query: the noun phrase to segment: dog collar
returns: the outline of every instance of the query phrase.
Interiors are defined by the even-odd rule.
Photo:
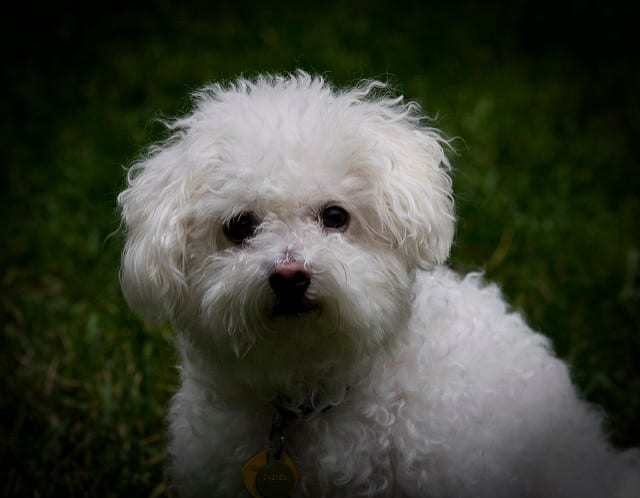
[[[296,412],[276,406],[276,411],[269,434],[269,446],[249,459],[242,468],[242,478],[246,489],[252,498],[287,498],[291,496],[297,486],[300,477],[293,461],[285,451],[285,426],[291,418],[296,417]]]
[[[285,450],[285,427],[293,420],[308,419],[316,415],[327,412],[337,404],[330,404],[318,409],[311,399],[293,409],[278,403],[274,404],[275,412],[269,434],[269,446],[249,459],[242,468],[242,478],[246,489],[253,498],[289,498],[296,488],[299,480],[299,474],[293,461]]]
[[[343,400],[337,402],[321,405],[317,395],[309,395],[304,402],[294,407],[291,404],[286,402],[286,398],[278,398],[272,403],[276,413],[274,420],[280,419],[285,423],[292,420],[301,420],[313,418],[314,416],[325,413],[334,407],[340,404]],[[344,392],[344,398],[350,390],[350,386],[346,385]]]

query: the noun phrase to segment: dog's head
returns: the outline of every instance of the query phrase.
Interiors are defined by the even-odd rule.
[[[371,80],[344,91],[334,89],[322,79],[302,74],[242,80],[228,86],[210,85],[197,94],[193,112],[169,124],[174,134],[130,169],[127,188],[118,196],[127,233],[122,269],[122,288],[131,307],[146,319],[171,319],[198,343],[242,355],[261,350],[273,361],[323,362],[346,351],[349,356],[383,347],[402,330],[410,314],[413,270],[427,267],[446,260],[455,228],[448,164],[439,132],[421,124],[417,105],[384,95],[385,85]]]

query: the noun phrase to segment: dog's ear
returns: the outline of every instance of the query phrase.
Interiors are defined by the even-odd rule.
[[[145,319],[154,321],[169,318],[184,298],[186,283],[184,271],[184,258],[186,238],[186,222],[185,176],[183,172],[185,159],[181,151],[180,143],[168,143],[131,167],[128,173],[128,187],[117,197],[127,238],[122,256],[121,285],[125,298],[132,309]]]
[[[379,210],[382,224],[391,240],[409,261],[423,268],[444,262],[448,257],[454,234],[455,226],[454,206],[449,163],[443,148],[447,143],[436,130],[418,126],[413,122],[399,122],[383,124],[376,142],[376,153],[380,154],[378,160],[382,160],[381,206]]]

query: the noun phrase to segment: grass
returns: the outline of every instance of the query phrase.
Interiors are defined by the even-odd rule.
[[[188,110],[187,93],[205,82],[264,71],[286,71],[300,67],[327,75],[339,85],[372,76],[393,81],[406,96],[419,100],[450,136],[460,137],[453,160],[460,222],[451,261],[460,270],[484,269],[488,278],[500,282],[508,299],[535,327],[552,337],[558,353],[572,363],[574,377],[585,397],[608,411],[612,439],[620,446],[640,445],[640,289],[640,195],[638,124],[640,70],[624,52],[624,30],[601,31],[596,42],[585,36],[575,39],[557,21],[520,2],[506,10],[399,3],[396,9],[362,3],[335,2],[325,7],[255,7],[246,3],[209,6],[205,2],[179,7],[166,3],[123,11],[111,6],[95,16],[77,8],[45,13],[42,21],[5,16],[2,45],[9,48],[2,74],[2,203],[5,231],[0,267],[2,327],[0,358],[0,496],[166,496],[163,468],[166,462],[164,414],[177,377],[169,327],[142,325],[127,309],[118,289],[117,272],[121,245],[115,199],[124,182],[124,169],[147,143],[163,135],[154,118]],[[603,16],[620,24],[626,17],[607,10],[576,19],[570,6],[559,17],[582,23],[582,36]]]

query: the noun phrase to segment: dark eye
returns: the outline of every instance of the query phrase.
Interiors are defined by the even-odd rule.
[[[322,224],[327,228],[337,230],[344,230],[347,228],[350,218],[349,214],[346,210],[339,206],[332,205],[325,208],[322,213],[321,218]]]
[[[227,239],[236,244],[241,244],[254,235],[258,223],[256,218],[253,213],[247,212],[246,213],[242,213],[232,218],[227,222],[225,224],[223,230]]]

